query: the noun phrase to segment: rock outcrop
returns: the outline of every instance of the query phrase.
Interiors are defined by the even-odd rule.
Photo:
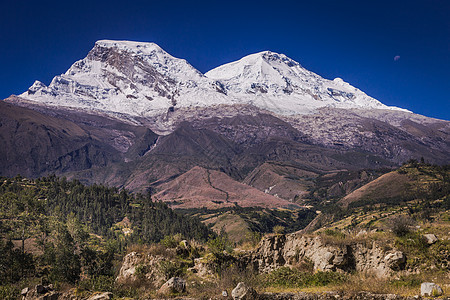
[[[262,240],[257,250],[252,256],[250,263],[256,269],[260,272],[267,273],[272,271],[280,267],[293,265],[306,259],[312,262],[314,266],[314,270],[321,271],[343,271],[348,272],[353,271],[373,273],[380,277],[388,276],[397,271],[403,270],[406,262],[406,256],[400,251],[394,250],[386,251],[374,242],[369,245],[360,242],[338,243],[333,244],[325,242],[321,236],[312,237],[295,233],[286,235],[277,235],[266,237]]]
[[[165,260],[164,256],[158,255],[150,255],[152,254],[145,255],[135,252],[131,252],[124,257],[122,265],[116,280],[117,283],[130,283],[135,282],[140,279],[144,279],[152,283],[156,286],[158,286],[164,283],[164,279],[162,274],[158,271],[161,261]]]
[[[172,277],[165,283],[161,286],[158,292],[158,293],[163,295],[167,295],[175,293],[181,293],[185,292],[186,288],[186,282],[184,279],[177,277]]]
[[[21,291],[22,299],[25,300],[37,300],[35,299],[44,300],[56,300],[60,299],[61,293],[54,291],[52,285],[45,286],[40,284],[39,284],[32,288],[25,288]]]
[[[444,293],[443,292],[442,288],[438,285],[434,283],[429,282],[425,282],[421,284],[421,296],[440,296]]]
[[[88,298],[88,300],[108,300],[113,299],[113,294],[110,292],[107,292],[103,293],[95,294]]]
[[[255,290],[247,285],[243,282],[241,282],[232,290],[231,295],[233,299],[234,300],[247,300],[258,299],[258,295]]]
[[[430,245],[436,243],[438,241],[438,237],[437,239],[436,235],[432,234],[427,234],[423,235],[423,236],[427,243],[428,244]]]

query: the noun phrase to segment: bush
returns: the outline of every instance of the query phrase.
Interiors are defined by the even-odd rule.
[[[168,280],[173,277],[177,277],[183,274],[183,266],[179,262],[167,261],[161,261],[159,264],[159,270],[162,274],[164,276],[165,280]]]
[[[423,281],[423,278],[421,278],[416,275],[411,275],[409,276],[402,276],[398,279],[394,279],[389,282],[390,284],[391,285],[395,287],[419,287]]]
[[[12,300],[19,299],[20,291],[17,287],[10,285],[3,285],[1,286],[0,287],[0,299],[8,300]]]
[[[396,236],[400,237],[405,236],[409,233],[411,232],[411,228],[414,224],[414,222],[411,217],[404,215],[398,215],[400,216],[395,216],[389,219],[387,223],[387,225],[388,229],[392,231]]]
[[[285,229],[285,227],[280,225],[277,225],[273,227],[273,233],[277,234],[281,234],[284,233]]]
[[[209,251],[215,256],[223,254],[224,251],[231,253],[233,252],[233,245],[231,241],[229,241],[226,235],[222,235],[215,238],[213,238],[209,239],[207,243]]]
[[[176,248],[179,244],[181,242],[182,238],[181,234],[177,233],[179,234],[171,235],[167,235],[160,241],[160,245],[161,244],[167,248]]]
[[[230,290],[234,288],[240,282],[245,282],[247,285],[255,287],[260,283],[258,279],[258,275],[256,271],[251,268],[245,268],[237,264],[233,264],[225,268],[219,272],[219,279],[217,283],[221,290]]]
[[[109,276],[101,275],[99,276],[94,276],[88,279],[83,279],[85,280],[80,281],[78,285],[80,289],[85,290],[91,291],[108,292],[113,292],[114,290],[114,286],[115,280],[114,276]]]

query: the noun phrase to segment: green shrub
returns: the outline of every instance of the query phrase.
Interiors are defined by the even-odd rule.
[[[83,280],[78,283],[78,287],[83,290],[105,292],[113,292],[114,290],[114,286],[115,280],[114,276],[110,276],[101,275],[97,276],[94,276],[88,279]]]
[[[285,227],[280,225],[277,225],[273,227],[273,233],[277,234],[281,234],[284,233],[285,229]]]
[[[178,233],[174,235],[166,235],[162,240],[161,238],[160,244],[161,244],[167,248],[175,248],[178,246],[182,239],[183,239],[181,234],[179,233]]]
[[[215,256],[223,254],[224,251],[231,253],[233,252],[233,245],[231,241],[229,241],[226,235],[221,235],[215,238],[210,238],[207,243],[209,251]]]
[[[144,279],[146,274],[149,272],[149,266],[142,264],[138,264],[140,265],[136,266],[135,273],[136,277],[140,279]]]
[[[395,287],[419,287],[423,281],[424,280],[420,278],[415,275],[411,275],[409,276],[402,276],[398,279],[394,279],[390,281],[390,285],[394,286]]]
[[[414,222],[411,217],[404,215],[399,215],[393,217],[389,219],[387,223],[388,229],[390,229],[396,236],[401,237],[406,235],[411,232],[411,228],[414,224]]]
[[[12,300],[19,299],[20,294],[20,290],[15,286],[9,285],[4,285],[0,286],[0,299],[8,300]]]
[[[160,244],[161,244],[167,248],[175,248],[178,244],[174,237],[170,235],[166,235],[162,240],[161,238]]]
[[[162,274],[164,276],[165,280],[167,280],[173,277],[177,277],[183,274],[184,271],[181,263],[172,261],[161,261],[159,264],[159,270]]]

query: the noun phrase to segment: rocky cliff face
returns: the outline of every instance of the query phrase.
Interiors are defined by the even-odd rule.
[[[257,250],[252,254],[251,263],[260,272],[268,273],[282,266],[292,266],[306,259],[312,262],[314,266],[314,270],[323,271],[339,271],[350,272],[354,271],[372,273],[380,277],[386,277],[392,275],[395,271],[399,271],[404,268],[406,261],[406,257],[402,252],[395,250],[386,251],[374,242],[368,245],[362,242],[335,244],[327,243],[320,236],[312,237],[295,233],[294,234],[270,236],[263,238]]]

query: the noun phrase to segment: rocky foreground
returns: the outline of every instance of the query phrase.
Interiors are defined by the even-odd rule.
[[[240,299],[257,300],[331,300],[339,299],[346,300],[408,300],[425,299],[430,296],[434,298],[442,294],[442,289],[438,286],[432,283],[423,283],[421,289],[421,295],[411,296],[405,297],[393,294],[378,294],[367,292],[350,293],[340,292],[306,293],[307,292],[291,293],[262,293],[258,294],[255,290],[241,281],[232,291],[230,296],[227,291],[223,291],[221,295],[212,296],[208,299],[231,299],[236,300]],[[96,293],[88,297],[77,296],[75,292],[71,291],[63,293],[53,291],[51,287],[45,287],[41,285],[37,285],[34,289],[25,288],[22,292],[23,300],[34,300],[36,299],[43,300],[109,300],[115,298],[112,292]],[[173,293],[180,289],[181,292],[184,292],[185,286],[184,280],[177,278],[171,278],[162,288],[169,292]],[[178,296],[173,299],[204,299],[202,298],[197,298]],[[443,297],[442,299],[448,299],[448,297]],[[159,298],[163,300],[168,298]]]

